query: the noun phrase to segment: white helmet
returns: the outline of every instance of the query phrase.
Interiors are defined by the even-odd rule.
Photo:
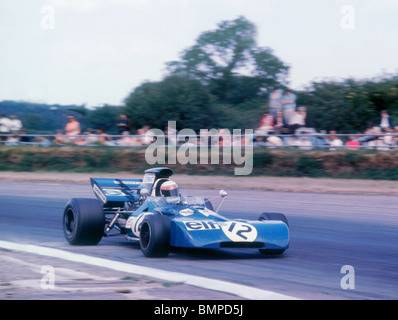
[[[178,197],[179,195],[178,185],[173,181],[170,180],[165,182],[161,185],[160,192],[161,196],[166,197]]]

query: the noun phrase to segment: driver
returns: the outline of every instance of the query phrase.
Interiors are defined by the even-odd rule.
[[[161,196],[164,197],[178,197],[179,195],[178,185],[173,181],[170,180],[165,182],[161,185],[160,192]]]

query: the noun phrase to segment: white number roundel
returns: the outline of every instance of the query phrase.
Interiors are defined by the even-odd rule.
[[[226,236],[230,239],[235,242],[254,242],[257,237],[257,231],[255,227],[247,223],[240,222],[236,221],[230,221],[228,222],[223,224],[221,227]]]

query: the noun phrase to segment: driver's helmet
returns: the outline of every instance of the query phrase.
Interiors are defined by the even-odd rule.
[[[166,197],[178,197],[179,195],[178,185],[173,181],[170,180],[165,182],[161,185],[160,192],[161,196]]]

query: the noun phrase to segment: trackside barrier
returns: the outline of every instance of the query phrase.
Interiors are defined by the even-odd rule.
[[[223,134],[213,135],[209,135],[204,137],[197,135],[185,135],[172,140],[165,136],[166,143],[165,148],[171,144],[180,145],[187,143],[184,139],[189,138],[189,143],[196,142],[196,145],[207,145],[212,147],[235,146],[233,145],[241,146],[251,144],[257,149],[266,148],[293,148],[306,150],[317,149],[326,149],[335,150],[342,149],[355,150],[362,149],[393,150],[398,149],[398,134],[379,134],[375,135],[361,134],[334,134],[312,133],[304,133],[300,134],[256,134],[248,136],[242,135],[239,140]],[[9,146],[14,146],[31,145],[44,147],[68,145],[91,147],[107,146],[108,147],[123,147],[138,148],[146,147],[157,140],[155,135],[98,135],[94,134],[90,135],[85,134],[77,135],[35,134],[0,134],[0,145]]]

